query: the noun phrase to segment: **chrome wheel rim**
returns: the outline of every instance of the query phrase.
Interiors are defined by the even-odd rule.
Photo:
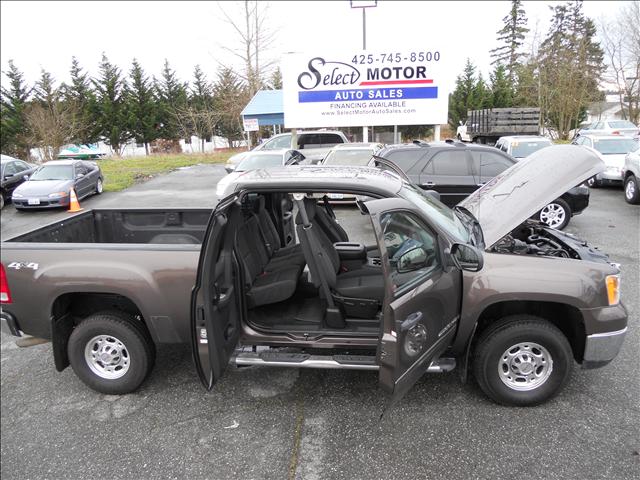
[[[513,390],[520,391],[529,391],[538,388],[546,382],[552,373],[553,367],[553,361],[551,356],[547,349],[537,343],[531,342],[523,342],[512,346],[505,351],[500,358],[498,364],[498,371],[501,381],[508,387]]]
[[[540,215],[540,220],[552,228],[557,228],[564,223],[566,217],[566,213],[564,208],[560,205],[555,203],[551,203],[546,206],[541,210]]]
[[[595,184],[595,179],[592,177],[587,180],[587,184],[590,188],[591,187]]]
[[[629,179],[627,182],[625,189],[626,198],[630,200],[632,200],[635,194],[635,183],[633,180]]]
[[[98,193],[102,193],[103,189],[103,184],[102,180],[98,180],[96,189]]]
[[[93,337],[86,345],[85,350],[85,360],[92,372],[102,378],[111,380],[120,378],[126,374],[130,366],[130,355],[125,345],[118,339],[109,335],[101,335]]]

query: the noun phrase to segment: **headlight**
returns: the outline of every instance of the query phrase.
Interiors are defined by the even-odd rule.
[[[22,194],[14,192],[12,195],[13,198],[24,198],[24,196]]]
[[[51,198],[58,198],[65,197],[69,195],[68,192],[66,192],[60,191],[62,192],[57,192],[49,194],[48,197]]]
[[[618,304],[620,299],[620,275],[608,275],[606,278],[606,284],[608,297],[608,301],[610,306]]]

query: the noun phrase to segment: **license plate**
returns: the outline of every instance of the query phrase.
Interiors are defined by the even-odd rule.
[[[28,205],[40,205],[40,199],[28,199]]]
[[[343,199],[343,194],[337,193],[329,193],[328,197],[331,199],[338,200]]]

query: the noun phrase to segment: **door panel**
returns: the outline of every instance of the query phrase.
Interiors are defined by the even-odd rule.
[[[420,174],[420,178],[419,185],[424,189],[431,189],[440,193],[440,198],[441,202],[448,206],[454,206],[469,195],[478,187],[470,169],[470,160],[466,152],[462,149],[458,150],[451,149],[437,153],[433,157],[427,164]]]
[[[433,360],[442,354],[449,344],[455,332],[459,316],[461,288],[461,276],[458,270],[444,267],[442,245],[447,243],[410,203],[401,199],[384,199],[366,202],[380,247],[385,281],[385,298],[383,306],[383,327],[379,342],[377,356],[380,367],[379,381],[382,387],[392,394],[392,403],[398,401],[425,372]]]
[[[202,383],[209,391],[224,373],[238,341],[241,329],[239,299],[238,292],[240,291],[237,264],[233,251],[233,240],[240,218],[240,208],[235,205],[237,196],[224,198],[213,212],[203,243],[198,267],[197,282],[193,290],[191,318],[192,336],[192,350],[197,372]]]
[[[481,150],[472,150],[471,152],[473,173],[476,180],[479,185],[483,185],[502,172],[516,163],[513,159],[498,152]]]

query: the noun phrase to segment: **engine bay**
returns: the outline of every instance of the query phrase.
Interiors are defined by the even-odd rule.
[[[605,263],[609,263],[607,255],[594,248],[590,247],[586,242],[570,234],[553,229],[533,220],[529,220],[518,227],[497,242],[493,248],[493,252],[507,254],[530,255],[587,260]]]

